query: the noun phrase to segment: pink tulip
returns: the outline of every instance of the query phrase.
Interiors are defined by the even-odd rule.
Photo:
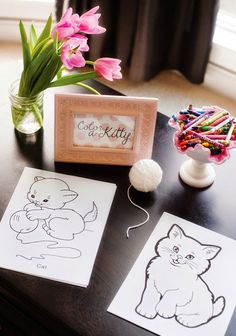
[[[78,46],[79,44],[79,50],[82,51],[88,51],[89,49],[89,47],[87,43],[88,42],[88,38],[86,36],[79,34],[76,34],[72,35],[70,39],[66,41],[68,41],[73,39],[73,43],[77,44]]]
[[[88,51],[89,49],[88,45],[87,44],[87,38],[81,35],[76,35],[76,37],[73,37],[65,41],[63,45],[62,44],[61,55],[61,59],[65,67],[70,70],[75,67],[81,68],[80,67],[85,67],[85,60],[81,53],[81,51]]]
[[[81,15],[79,19],[79,32],[82,32],[88,34],[98,34],[102,33],[106,31],[106,29],[100,26],[98,21],[101,15],[95,12],[99,9],[99,6],[97,6],[95,7]]]
[[[121,68],[119,65],[121,61],[122,60],[111,58],[99,58],[101,59],[97,59],[94,63],[94,69],[98,75],[108,80],[113,81],[113,79],[122,79]]]
[[[72,16],[72,8],[68,8],[68,9],[64,14],[61,19],[55,26],[52,30],[51,36],[55,38],[57,33],[58,37],[59,42],[60,41],[70,37],[79,31],[79,15],[77,14],[73,14]]]

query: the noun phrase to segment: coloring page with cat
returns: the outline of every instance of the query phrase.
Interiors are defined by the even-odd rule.
[[[109,307],[108,311],[158,335],[165,336],[221,336],[225,334],[236,304],[236,272],[233,258],[236,254],[236,241],[168,213],[164,213],[157,224],[127,277],[123,283]]]
[[[115,184],[30,168],[26,167],[22,174],[0,223],[0,267],[76,285],[86,287],[89,283],[94,263],[116,189]]]

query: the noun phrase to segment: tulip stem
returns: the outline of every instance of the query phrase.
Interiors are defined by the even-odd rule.
[[[90,65],[94,65],[95,62],[93,61],[86,60],[86,64]]]
[[[99,92],[90,86],[85,84],[81,82],[79,82],[74,85],[77,85],[89,90],[98,95],[101,95]]]

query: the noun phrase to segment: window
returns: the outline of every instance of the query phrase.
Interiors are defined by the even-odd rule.
[[[236,18],[236,14],[227,12],[221,9],[218,14],[214,37],[213,40],[214,45],[211,59],[213,63],[217,64],[224,68],[236,73]]]
[[[205,78],[205,84],[213,89],[215,89],[223,93],[231,98],[235,99],[236,68],[236,0],[221,0],[219,13],[218,13],[215,31],[213,39],[213,46],[210,57],[210,60]]]
[[[55,0],[0,0],[1,13],[0,16],[0,41],[17,42],[19,41],[19,31],[18,24],[20,19],[23,19],[26,29],[28,28],[33,20],[37,30],[40,31],[51,12],[55,19]]]

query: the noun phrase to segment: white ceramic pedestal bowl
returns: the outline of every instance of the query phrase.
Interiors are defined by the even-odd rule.
[[[210,149],[205,148],[201,145],[197,145],[193,148],[189,148],[186,153],[190,158],[181,165],[179,173],[181,179],[187,184],[193,187],[198,188],[204,188],[210,186],[214,181],[216,175],[215,170],[211,164],[210,155]]]

